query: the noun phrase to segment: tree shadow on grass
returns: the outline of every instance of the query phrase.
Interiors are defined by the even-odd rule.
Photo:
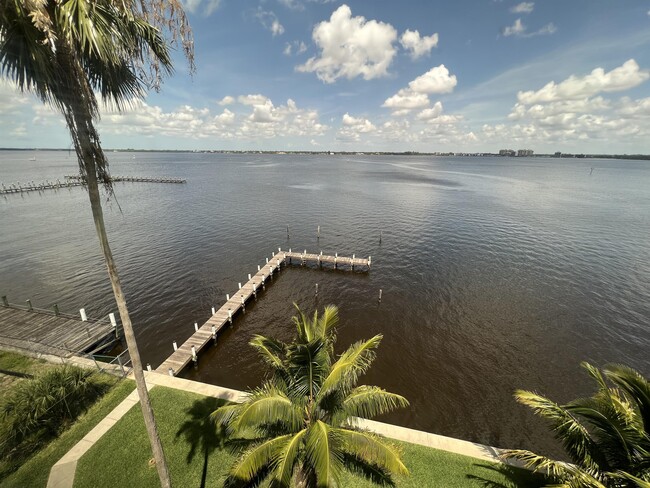
[[[541,474],[532,472],[528,470],[504,464],[477,463],[473,466],[495,473],[497,473],[506,478],[507,482],[497,482],[487,477],[489,473],[485,472],[486,478],[479,475],[470,474],[466,475],[467,478],[476,481],[486,488],[511,488],[515,487],[536,488],[545,486],[545,479]]]
[[[187,419],[180,427],[176,434],[176,438],[183,437],[191,446],[186,458],[187,464],[191,464],[198,452],[203,454],[203,464],[200,488],[205,488],[210,454],[217,448],[223,448],[225,443],[226,437],[222,429],[218,428],[210,418],[210,414],[216,409],[228,403],[224,400],[210,397],[203,398],[205,399],[195,401],[190,408],[186,411]]]

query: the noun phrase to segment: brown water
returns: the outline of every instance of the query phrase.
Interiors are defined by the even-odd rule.
[[[199,369],[186,371],[186,377],[235,388],[259,385],[264,370],[247,343],[253,333],[261,333],[287,340],[292,336],[293,301],[309,311],[333,302],[341,309],[340,347],[381,332],[385,336],[377,360],[364,381],[407,396],[413,406],[384,420],[423,430],[501,446],[555,450],[544,425],[511,399],[514,388],[536,389],[561,402],[588,392],[591,386],[579,368],[580,361],[627,363],[650,375],[650,239],[650,164],[636,161],[543,159],[225,155],[150,153],[112,153],[113,174],[186,177],[187,185],[117,184],[118,204],[110,201],[106,219],[144,360],[156,366],[172,352],[172,340],[180,343],[192,334],[194,321],[206,321],[211,306],[218,306],[278,247],[373,257],[373,269],[368,273],[294,267],[282,272],[213,347],[200,356]],[[31,298],[35,306],[48,307],[56,301],[62,310],[73,311],[85,305],[90,316],[100,316],[115,310],[84,191],[80,188],[0,198],[0,292],[16,303]],[[64,152],[38,152],[34,163],[29,152],[0,152],[0,182],[55,179],[77,171],[74,156]],[[381,304],[376,300],[380,288],[384,290]],[[314,284],[319,283],[319,297],[314,297]]]

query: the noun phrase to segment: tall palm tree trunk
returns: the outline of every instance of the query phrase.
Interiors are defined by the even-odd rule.
[[[80,67],[69,50],[62,46],[58,54],[65,59],[65,65],[70,67],[69,85],[70,91],[67,102],[67,109],[64,115],[72,136],[77,155],[84,168],[94,223],[124,330],[124,335],[130,355],[142,412],[162,488],[171,488],[170,475],[149,397],[140,356],[127,305],[109,243],[105,228],[97,175],[97,163],[104,160],[104,155],[99,142],[99,138],[94,126],[89,100],[89,87],[81,86],[80,80],[86,78],[72,74]]]

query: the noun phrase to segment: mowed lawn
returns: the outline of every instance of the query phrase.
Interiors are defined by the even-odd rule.
[[[208,418],[209,413],[221,405],[223,401],[178,390],[159,387],[151,389],[151,397],[158,425],[170,468],[174,486],[185,487],[222,486],[227,472],[235,456],[223,447],[223,442]],[[158,487],[159,483],[155,467],[151,463],[150,448],[139,407],[134,407],[81,458],[78,464],[74,484],[75,488]],[[398,487],[480,487],[491,486],[514,487],[530,487],[541,486],[540,480],[526,471],[510,469],[471,458],[411,444],[394,442],[403,448],[403,459],[412,474],[395,479]],[[377,486],[353,474],[346,474],[341,486],[356,488]]]

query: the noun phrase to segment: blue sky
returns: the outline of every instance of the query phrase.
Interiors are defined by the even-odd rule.
[[[523,2],[504,0],[413,1],[241,0],[186,0],[185,5],[194,31],[197,72],[192,78],[182,57],[176,59],[176,73],[166,80],[160,93],[153,93],[123,114],[105,109],[98,129],[106,148],[195,149],[497,151],[501,148],[531,148],[537,152],[650,153],[650,1],[550,0]],[[69,147],[70,141],[61,118],[29,95],[21,95],[7,82],[0,83],[0,147]]]

